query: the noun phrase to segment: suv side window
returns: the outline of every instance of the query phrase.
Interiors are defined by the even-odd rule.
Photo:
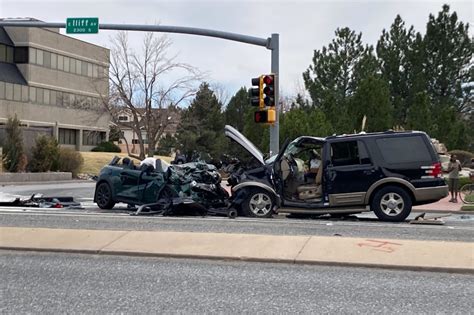
[[[392,137],[376,139],[376,143],[385,161],[390,164],[420,162],[427,161],[431,161],[432,157],[425,142],[421,136],[407,136],[403,137]]]
[[[346,166],[350,165],[371,164],[370,158],[365,147],[363,143],[359,141],[345,141],[341,142],[335,142],[331,144],[331,164],[334,166]]]

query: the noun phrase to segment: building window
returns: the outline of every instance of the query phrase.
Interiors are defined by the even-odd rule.
[[[6,62],[6,46],[2,44],[0,44],[0,62]]]
[[[118,116],[118,120],[121,121],[128,121],[128,116]]]
[[[34,48],[30,48],[29,51],[29,62],[32,64],[36,64],[36,49]]]
[[[45,104],[49,105],[50,103],[50,90],[44,89],[43,92],[44,90],[43,94],[44,92],[44,104]]]
[[[66,57],[64,57],[64,70],[65,72],[69,72],[70,70],[70,58]]]
[[[57,59],[58,67],[57,65],[58,70],[62,70],[63,72],[64,68],[64,57],[62,55],[58,55]]]
[[[21,101],[21,85],[15,84],[13,86],[14,94],[14,98],[13,96],[14,101]]]
[[[19,64],[28,63],[28,47],[16,47],[15,49],[14,62]]]
[[[28,90],[29,90],[28,86],[24,85],[23,85],[21,89],[22,89],[22,93],[21,91],[22,96],[21,98],[22,102],[28,102],[29,100]]]
[[[37,49],[36,52],[36,64],[41,65],[42,67],[43,63],[43,59],[44,55],[42,50]]]
[[[58,55],[54,53],[51,53],[51,68],[53,69],[57,69],[57,59]]]
[[[105,132],[93,131],[85,131],[87,130],[83,131],[83,145],[87,145],[94,146],[99,144],[104,141],[105,141],[106,135],[106,133]]]
[[[46,51],[44,51],[43,54],[43,65],[48,68],[51,68],[51,53]]]
[[[5,99],[5,82],[1,82],[0,80],[0,99]]]
[[[92,72],[93,66],[91,63],[87,63],[87,76],[91,77],[93,76]]]
[[[50,92],[50,104],[52,105],[56,105],[57,103],[57,92],[52,90]]]
[[[36,88],[34,87],[30,87],[29,90],[30,90],[29,97],[30,102],[36,103]]]
[[[76,132],[78,132],[74,129],[66,129],[60,128],[59,131],[59,144],[74,145],[77,143],[76,136]]]
[[[13,100],[13,84],[9,83],[6,83],[5,86],[5,93],[6,97],[4,97],[8,100]]]
[[[76,61],[74,59],[70,58],[69,59],[69,64],[70,62],[69,71],[72,73],[76,73]]]
[[[37,103],[42,104],[44,103],[44,90],[41,88],[37,88]]]
[[[6,62],[11,63],[13,63],[14,59],[14,51],[13,47],[9,46],[6,46]]]

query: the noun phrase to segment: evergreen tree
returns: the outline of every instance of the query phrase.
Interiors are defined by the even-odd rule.
[[[225,123],[232,126],[241,132],[243,131],[246,122],[245,117],[246,112],[251,108],[249,95],[248,90],[243,86],[230,100],[224,112],[225,119]]]
[[[282,143],[287,139],[292,140],[300,136],[313,136],[324,137],[332,134],[332,127],[321,110],[314,108],[308,110],[304,108],[298,108],[296,107],[281,115],[280,126],[280,142]]]
[[[23,139],[19,121],[16,115],[13,118],[9,117],[6,126],[6,135],[5,142],[3,148],[3,162],[5,169],[9,172],[17,172],[21,171],[21,160],[24,158]]]
[[[415,95],[412,105],[411,104],[407,113],[407,121],[406,125],[408,129],[414,130],[418,130],[427,132],[428,134],[432,134],[433,130],[433,125],[431,111],[430,101],[428,95],[424,92],[420,92]]]
[[[415,39],[415,33],[412,25],[407,31],[405,23],[398,14],[389,31],[383,30],[380,38],[377,44],[377,54],[380,61],[382,76],[389,85],[390,90],[391,100],[394,106],[394,121],[396,125],[402,125],[405,123],[409,104],[409,97],[411,85],[410,79],[416,77],[411,73],[414,69],[412,62],[416,55],[412,53],[412,46]]]
[[[327,47],[324,47],[320,50],[315,50],[311,65],[303,74],[304,83],[312,99],[313,105],[321,109],[337,132],[348,132],[351,125],[351,120],[348,114],[348,109],[349,99],[356,89],[357,85],[357,78],[354,71],[361,59],[368,54],[368,47],[363,46],[361,38],[362,34],[357,34],[348,28],[338,28],[335,33],[336,37]]]
[[[426,67],[428,82],[428,92],[432,98],[434,106],[453,106],[460,113],[465,112],[472,103],[470,102],[465,103],[464,93],[470,95],[471,84],[465,84],[473,81],[472,72],[470,63],[473,56],[473,49],[468,29],[469,25],[458,21],[456,12],[450,13],[448,5],[444,5],[436,18],[432,15],[429,16],[424,40],[424,44],[426,52]]]
[[[202,153],[208,153],[214,158],[218,158],[222,153],[225,148],[225,142],[223,130],[224,124],[223,114],[221,113],[222,105],[218,100],[214,93],[209,87],[209,83],[202,83],[194,99],[188,108],[183,111],[182,119],[177,131],[177,139],[184,153],[190,155],[195,151]]]
[[[382,78],[378,76],[371,76],[361,81],[351,102],[349,112],[352,118],[353,124],[352,126],[353,130],[360,130],[362,121],[365,115],[367,118],[366,131],[372,132],[379,131],[384,131],[392,127],[392,111],[393,111],[390,100],[390,94],[388,86]]]

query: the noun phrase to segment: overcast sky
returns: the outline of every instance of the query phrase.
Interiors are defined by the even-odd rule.
[[[266,38],[273,33],[280,33],[280,88],[284,94],[291,95],[299,91],[303,86],[302,73],[310,65],[314,50],[328,44],[334,37],[334,32],[336,28],[345,26],[362,33],[364,43],[375,45],[383,28],[389,28],[397,14],[401,15],[408,25],[414,25],[416,31],[424,32],[429,13],[438,14],[444,2],[449,4],[463,22],[473,24],[473,1],[467,1],[313,1],[289,0],[277,1],[251,1],[223,0],[217,1],[185,0],[146,0],[93,1],[89,0],[71,1],[48,1],[0,0],[0,17],[31,17],[50,22],[65,22],[67,17],[99,17],[99,23],[160,24],[214,29]],[[249,87],[251,77],[270,72],[270,51],[261,47],[218,39],[178,34],[168,34],[169,38],[173,41],[172,53],[179,53],[179,60],[193,65],[208,74],[208,80],[226,87],[228,95],[232,95],[242,86]],[[99,35],[86,35],[74,36],[80,39],[105,46],[109,46],[109,39],[113,31],[100,31]],[[131,38],[135,44],[139,44],[140,33],[132,33]]]

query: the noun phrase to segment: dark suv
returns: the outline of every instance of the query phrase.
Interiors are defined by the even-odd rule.
[[[231,126],[225,126],[225,132],[227,136],[241,145],[260,163],[259,167],[234,173],[229,179],[229,183],[232,187],[233,203],[237,205],[242,214],[259,217],[270,217],[274,212],[308,214],[326,214],[339,215],[372,211],[383,221],[402,221],[410,214],[412,206],[438,201],[448,195],[448,189],[442,177],[441,164],[428,136],[424,133],[415,131],[397,132],[363,133],[322,138],[306,136],[299,137],[283,146],[279,154],[265,161],[261,152],[247,139]],[[319,163],[309,161],[316,157],[320,159]]]

